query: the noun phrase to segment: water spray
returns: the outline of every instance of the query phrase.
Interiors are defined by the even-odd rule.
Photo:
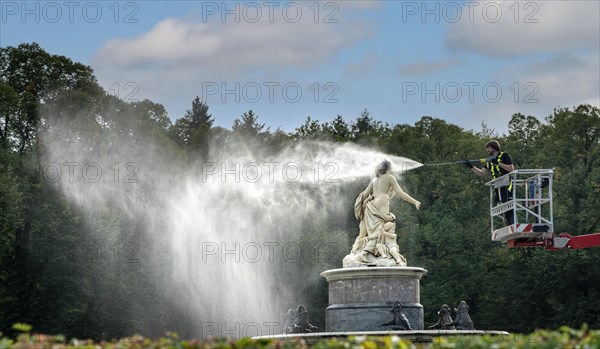
[[[454,165],[458,165],[472,163],[470,164],[485,163],[492,161],[494,157],[491,157],[486,159],[487,158],[468,160],[457,161],[451,162],[439,163],[427,164],[423,164],[423,166],[435,166]]]

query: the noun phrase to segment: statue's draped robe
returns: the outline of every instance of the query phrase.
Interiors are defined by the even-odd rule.
[[[355,217],[360,220],[360,231],[351,251],[361,263],[370,263],[376,260],[390,259],[396,262],[392,264],[406,266],[406,260],[398,251],[399,249],[396,240],[397,236],[395,233],[395,215],[391,213],[383,214],[373,203],[373,196],[361,192],[355,202]]]

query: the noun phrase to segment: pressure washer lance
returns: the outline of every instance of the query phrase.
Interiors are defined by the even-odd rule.
[[[434,166],[453,165],[457,165],[470,163],[472,164],[481,163],[485,163],[493,160],[494,157],[490,157],[486,159],[483,159],[465,160],[459,161],[442,163],[426,164],[422,164],[425,166]]]

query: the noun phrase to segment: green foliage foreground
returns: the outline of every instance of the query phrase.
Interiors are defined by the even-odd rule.
[[[18,348],[45,349],[81,348],[98,349],[102,348],[119,349],[147,348],[158,349],[203,349],[216,348],[220,349],[239,348],[255,349],[268,348],[312,348],[316,349],[339,348],[373,349],[378,348],[398,348],[402,349],[415,348],[439,349],[454,348],[532,348],[600,348],[600,330],[591,330],[584,326],[580,329],[574,329],[567,327],[561,327],[559,331],[538,330],[532,334],[524,335],[516,334],[508,336],[460,336],[438,337],[429,343],[414,343],[409,340],[394,335],[373,337],[361,336],[352,336],[345,339],[335,339],[321,340],[311,344],[301,339],[279,340],[261,339],[257,340],[245,338],[236,341],[219,338],[209,338],[203,341],[198,339],[188,340],[180,340],[175,333],[167,333],[163,338],[151,339],[138,335],[122,339],[118,341],[100,342],[73,339],[67,343],[64,336],[51,336],[39,334],[29,334],[30,326],[22,324],[17,324],[13,328],[24,332],[14,341],[5,337],[0,338],[0,349]]]

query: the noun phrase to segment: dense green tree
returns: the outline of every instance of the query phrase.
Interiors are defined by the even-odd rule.
[[[12,143],[20,136],[18,133],[18,128],[15,127],[15,123],[18,123],[19,103],[19,95],[11,86],[3,82],[0,82],[0,147],[7,150],[13,149],[15,145]]]
[[[138,118],[141,120],[150,122],[157,129],[159,129],[165,133],[167,133],[169,129],[172,125],[171,121],[164,106],[160,104],[155,103],[146,99],[140,102],[136,102],[132,103],[131,108],[136,112],[142,115]],[[212,126],[212,120],[209,125]]]
[[[265,141],[265,145],[267,146],[270,153],[276,154],[283,149],[292,142],[293,136],[278,128],[273,133],[269,134]]]
[[[242,114],[241,119],[235,119],[232,128],[234,134],[238,135],[246,139],[250,139],[255,140],[262,143],[266,137],[269,133],[269,128],[265,129],[265,124],[258,123],[258,116],[251,110]]]
[[[292,135],[294,139],[298,140],[305,139],[343,142],[350,141],[351,133],[351,126],[345,122],[341,115],[337,115],[335,119],[330,122],[321,123],[317,120],[313,120],[309,116],[300,127],[296,128]],[[374,125],[365,127],[370,130],[381,125],[374,123]],[[373,139],[375,138],[375,134],[373,132],[369,135]],[[370,118],[368,121],[372,121]]]
[[[377,123],[370,115],[366,108],[361,114],[355,121],[351,126],[353,139],[355,140],[359,140],[361,136],[365,137],[367,135],[373,130],[377,127]]]
[[[90,68],[64,57],[49,54],[36,44],[24,44],[17,47],[0,48],[0,282],[0,330],[10,334],[10,326],[17,321],[31,323],[37,331],[103,339],[129,335],[137,331],[151,336],[170,329],[193,336],[196,324],[158,289],[153,279],[167,280],[170,260],[164,253],[170,237],[162,230],[150,231],[144,223],[161,208],[148,209],[143,202],[160,202],[155,184],[179,180],[178,172],[195,168],[187,159],[204,160],[220,150],[249,145],[261,155],[271,155],[301,140],[353,142],[428,164],[482,157],[484,143],[491,138],[499,139],[505,150],[511,153],[518,168],[555,168],[554,207],[556,230],[576,235],[600,232],[600,114],[598,108],[588,105],[556,109],[545,120],[517,113],[510,118],[507,135],[500,135],[483,124],[480,132],[468,131],[438,118],[424,116],[414,124],[389,125],[376,120],[365,109],[357,119],[348,123],[340,116],[325,124],[309,118],[291,134],[279,129],[271,133],[251,109],[235,120],[231,129],[216,127],[208,106],[196,96],[185,115],[172,123],[164,107],[149,100],[128,103],[100,89]],[[398,215],[399,245],[411,264],[429,269],[422,281],[421,303],[425,306],[426,326],[437,321],[436,312],[444,302],[452,306],[466,299],[477,328],[526,332],[540,327],[579,326],[584,322],[597,329],[600,325],[596,311],[600,305],[599,267],[600,249],[551,253],[542,249],[510,249],[490,240],[489,191],[483,184],[491,178],[476,177],[463,166],[424,166],[404,173],[400,184],[424,204],[419,212],[396,199],[391,209]],[[311,318],[319,327],[324,328],[324,308],[327,304],[327,284],[317,274],[324,269],[337,267],[358,232],[350,208],[347,214],[322,212],[326,220],[304,219],[298,243],[306,252],[317,246],[334,246],[326,259],[308,257],[301,266],[284,263],[277,265],[276,277],[285,280],[311,312]],[[67,160],[76,155],[91,160],[107,155],[134,161],[140,153],[162,161],[144,163],[139,185],[120,187],[116,195],[102,195],[93,211],[84,211],[40,171],[51,152],[58,150]],[[103,263],[89,256],[90,240],[109,252],[142,241],[155,241],[146,254],[139,254],[139,264]],[[344,183],[335,193],[336,200],[351,202],[364,183]],[[120,197],[130,203],[125,209],[117,203]],[[152,178],[152,173],[169,174],[168,178]],[[153,171],[166,163],[169,170]],[[94,187],[86,187],[86,194],[92,194]],[[106,237],[102,242],[89,237]],[[311,190],[307,184],[297,190]]]
[[[511,118],[508,124],[509,136],[510,138],[522,143],[527,146],[536,141],[536,140],[539,135],[541,124],[538,119],[533,116],[526,116],[520,113],[515,113]]]
[[[209,106],[197,96],[192,102],[192,108],[187,110],[185,115],[170,126],[167,133],[174,142],[184,149],[188,157],[196,161],[201,161],[206,160],[209,155],[213,136],[212,127],[214,119],[209,112]],[[166,112],[161,120],[162,124],[166,126],[170,121],[167,122]]]
[[[47,123],[46,117],[40,113],[41,108],[70,92],[78,94],[99,90],[91,69],[62,56],[48,54],[36,43],[12,47],[0,48],[0,87],[2,91],[2,127],[3,138],[0,162],[7,171],[3,175],[5,180],[15,186],[3,200],[15,200],[16,206],[12,209],[0,212],[0,230],[5,231],[6,245],[1,262],[4,272],[2,277],[7,286],[2,290],[3,298],[1,302],[7,306],[1,311],[6,314],[0,327],[5,330],[11,325],[10,321],[17,320],[34,322],[34,300],[40,293],[39,287],[48,290],[42,279],[44,275],[38,272],[37,264],[31,258],[32,247],[31,240],[46,232],[39,229],[40,223],[53,219],[58,223],[60,219],[42,214],[41,202],[46,199],[44,186],[36,172],[39,150],[37,137],[42,125]],[[19,181],[15,182],[15,176],[20,177]]]
[[[15,146],[19,153],[23,154],[36,138],[37,125],[40,121],[39,109],[42,104],[51,102],[56,95],[62,91],[88,91],[98,92],[99,88],[91,68],[82,64],[73,62],[66,57],[48,54],[37,43],[31,44],[22,44],[17,47],[0,48],[0,81],[9,85],[20,97],[18,112],[11,117],[10,132],[18,135],[15,141]]]
[[[170,152],[166,158],[176,158],[178,153],[169,143],[165,133],[170,123],[164,107],[147,100],[129,104],[105,93],[96,83],[91,69],[62,57],[48,54],[35,44],[0,49],[0,90],[2,144],[0,148],[0,229],[3,247],[0,251],[0,331],[11,333],[11,325],[16,322],[31,323],[36,330],[80,337],[105,338],[127,335],[136,330],[130,325],[140,311],[135,309],[146,291],[134,287],[147,284],[148,278],[141,278],[137,274],[150,275],[154,272],[143,265],[141,270],[134,271],[118,265],[112,270],[100,261],[86,258],[86,244],[94,234],[89,230],[92,226],[100,232],[96,236],[107,236],[105,251],[116,243],[128,242],[132,231],[130,219],[123,216],[119,207],[108,201],[107,207],[98,208],[98,217],[81,217],[80,209],[42,173],[50,145],[62,150],[61,155],[65,161],[73,161],[76,153],[92,161],[105,157],[99,150],[108,151],[116,159],[127,153],[131,158],[133,147],[151,150],[142,143],[151,139],[153,144],[163,144],[156,149]],[[139,279],[133,285],[129,284],[136,275]],[[151,181],[147,179],[144,184],[149,190]],[[117,304],[112,309],[106,304]],[[120,275],[116,281],[111,275]]]
[[[542,127],[539,145],[545,144],[540,150],[548,159],[555,159],[556,165],[562,168],[568,168],[575,162],[581,163],[589,172],[596,165],[597,167],[600,155],[597,148],[600,137],[600,118],[598,108],[587,105],[581,105],[572,110],[565,108],[555,109],[554,113],[546,118],[547,124]]]
[[[337,115],[333,121],[326,123],[323,126],[324,131],[329,134],[332,139],[339,142],[344,142],[349,141],[351,132],[349,126],[346,122],[341,115]]]
[[[534,147],[538,146],[537,140],[540,135],[540,130],[542,126],[541,122],[533,116],[524,116],[523,114],[517,113],[512,116],[508,125],[509,133],[503,148],[509,151],[517,168],[530,168],[538,165],[535,158],[535,154],[539,152]]]
[[[188,146],[193,149],[204,148],[203,154],[206,155],[209,141],[210,130],[214,121],[211,114],[208,113],[209,106],[197,97],[192,102],[192,108],[187,110],[185,115],[181,118],[177,120],[171,128],[170,132],[172,136],[178,144]]]
[[[543,167],[555,169],[555,196],[557,200],[555,207],[555,218],[559,229],[575,228],[581,233],[591,233],[598,229],[600,218],[594,213],[600,203],[600,196],[598,192],[600,180],[598,169],[600,165],[600,117],[598,108],[587,105],[582,105],[571,110],[567,108],[556,109],[547,119],[547,124],[542,126],[540,138],[537,143],[538,151],[538,161]]]
[[[323,138],[322,126],[318,120],[312,120],[310,116],[308,116],[302,125],[295,129],[293,136],[294,138],[299,140],[304,139],[314,139]]]

